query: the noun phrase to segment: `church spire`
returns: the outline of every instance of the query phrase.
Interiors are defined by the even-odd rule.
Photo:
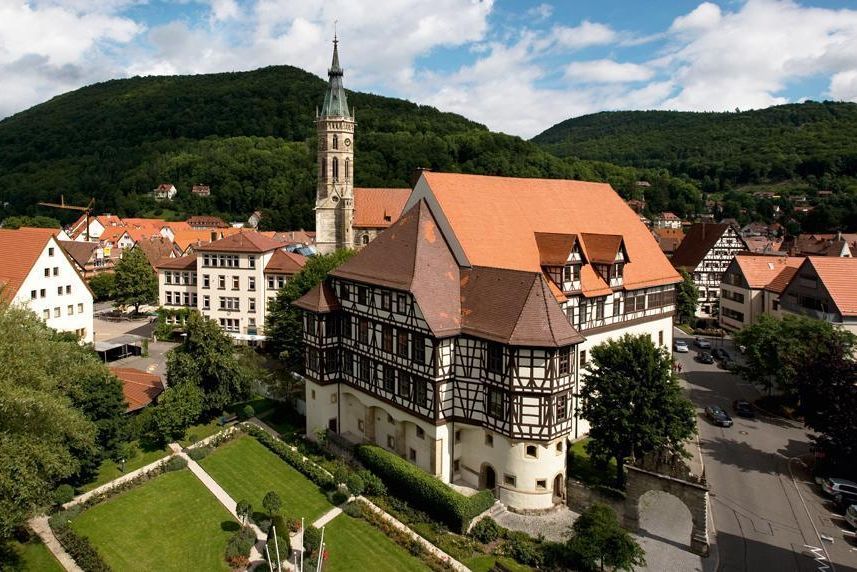
[[[338,39],[335,33],[333,42],[334,46],[331,68],[328,69],[329,83],[321,113],[322,116],[339,116],[350,117],[347,100],[342,78],[344,74],[339,62],[338,45]]]

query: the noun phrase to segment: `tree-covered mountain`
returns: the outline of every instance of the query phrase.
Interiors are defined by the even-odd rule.
[[[70,204],[86,204],[91,196],[96,198],[96,211],[125,215],[178,216],[188,214],[216,213],[234,220],[262,208],[267,228],[312,228],[316,170],[314,117],[327,85],[324,80],[294,67],[278,66],[248,72],[113,80],[79,89],[0,121],[0,219],[10,215],[45,215],[69,220],[75,214],[35,206],[38,201],[56,201],[62,193]],[[407,186],[416,168],[516,176],[610,180],[622,193],[631,190],[637,178],[651,179],[664,207],[690,213],[701,204],[701,194],[691,185],[654,170],[644,173],[603,163],[556,157],[533,143],[511,136],[494,133],[466,118],[402,100],[349,91],[349,103],[356,113],[355,178],[357,186]],[[152,189],[164,182],[175,184],[180,193],[170,205],[157,204],[149,195]],[[194,197],[188,190],[195,182],[211,185],[211,198]]]

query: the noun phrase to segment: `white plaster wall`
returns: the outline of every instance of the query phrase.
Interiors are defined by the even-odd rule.
[[[85,331],[82,341],[88,343],[93,341],[93,298],[84,281],[72,264],[64,254],[59,244],[52,238],[48,242],[16,294],[14,303],[29,308],[50,327],[58,331],[66,332]],[[50,276],[46,278],[43,271],[49,269]],[[49,318],[44,317],[44,310],[49,310]],[[55,308],[59,308],[59,317],[55,317]],[[66,294],[66,286],[72,287],[70,293]],[[32,290],[36,290],[36,298],[32,299]],[[45,297],[41,296],[41,289],[45,289]],[[57,276],[54,275],[53,268],[57,268]],[[62,288],[62,294],[58,294],[58,288]],[[53,248],[53,256],[49,255]],[[73,309],[69,313],[69,305]]]
[[[220,318],[240,319],[238,334],[246,334],[250,317],[255,318],[258,335],[263,335],[265,318],[267,311],[267,298],[274,295],[267,288],[264,274],[264,270],[274,251],[261,254],[252,254],[256,257],[255,268],[249,268],[248,258],[251,254],[238,253],[239,267],[203,266],[204,254],[214,256],[219,253],[213,252],[198,253],[197,258],[198,290],[198,300],[197,307],[202,314],[219,323]],[[220,310],[220,297],[234,297],[239,299],[239,310]],[[203,295],[210,295],[210,310],[203,310]],[[249,302],[250,298],[255,298],[256,312],[249,312]],[[249,277],[255,277],[255,291],[249,291]],[[203,288],[204,275],[209,275],[210,284],[208,289]],[[219,289],[219,276],[225,276],[225,289]],[[239,279],[239,289],[233,289],[233,279],[236,275]],[[235,256],[236,253],[222,253]]]

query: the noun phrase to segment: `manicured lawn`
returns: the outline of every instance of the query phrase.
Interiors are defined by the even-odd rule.
[[[495,566],[498,562],[504,565],[505,569],[514,572],[530,572],[532,568],[518,563],[512,559],[507,557],[490,555],[480,555],[461,562],[473,572],[490,572],[495,569]]]
[[[325,545],[329,555],[324,567],[325,572],[349,572],[355,570],[370,570],[374,572],[396,572],[404,570],[430,570],[423,562],[395,543],[383,533],[365,521],[342,514],[331,521],[325,528]]]
[[[234,414],[240,414],[245,406],[249,405],[253,407],[256,416],[262,415],[276,407],[280,403],[271,399],[259,396],[248,401],[237,403],[232,405],[227,408],[227,411]]]
[[[191,445],[216,433],[225,428],[219,423],[219,418],[216,418],[206,423],[203,423],[191,426],[187,429],[185,437],[179,443],[184,447]]]
[[[114,570],[228,570],[224,555],[227,539],[239,526],[228,512],[188,469],[162,475],[129,491],[116,496],[85,511],[73,521],[72,527],[93,542],[104,559]]]
[[[124,472],[120,470],[120,464],[110,459],[105,459],[100,466],[96,478],[91,482],[79,487],[82,492],[86,492],[111,481],[121,476],[126,473],[140,468],[168,455],[168,449],[144,450],[138,446],[135,456],[127,459],[124,468]]]
[[[278,493],[283,503],[282,513],[290,517],[305,518],[309,524],[333,507],[318,487],[250,436],[243,436],[226,443],[202,460],[200,464],[235,501],[249,500],[255,512],[263,512],[262,499],[267,492],[272,490]]]
[[[0,570],[8,570],[12,572],[63,572],[63,568],[46,547],[35,535],[29,542],[23,544],[16,541],[9,542],[7,548],[11,551],[7,553],[0,551]]]
[[[286,406],[280,406],[274,410],[272,414],[264,418],[263,421],[283,436],[288,436],[305,432],[305,418]]]
[[[592,485],[614,485],[616,470],[616,465],[615,460],[611,460],[606,468],[602,469],[595,466],[585,448],[585,444],[590,440],[586,438],[572,444],[569,450],[572,457],[569,461],[569,474],[573,477],[585,483]]]

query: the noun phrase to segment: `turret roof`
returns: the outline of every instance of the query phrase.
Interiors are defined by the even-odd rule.
[[[326,93],[320,116],[351,117],[348,107],[346,93],[344,88],[342,79],[344,74],[339,62],[338,49],[338,41],[335,36],[332,63],[328,71],[329,81],[329,86]]]

